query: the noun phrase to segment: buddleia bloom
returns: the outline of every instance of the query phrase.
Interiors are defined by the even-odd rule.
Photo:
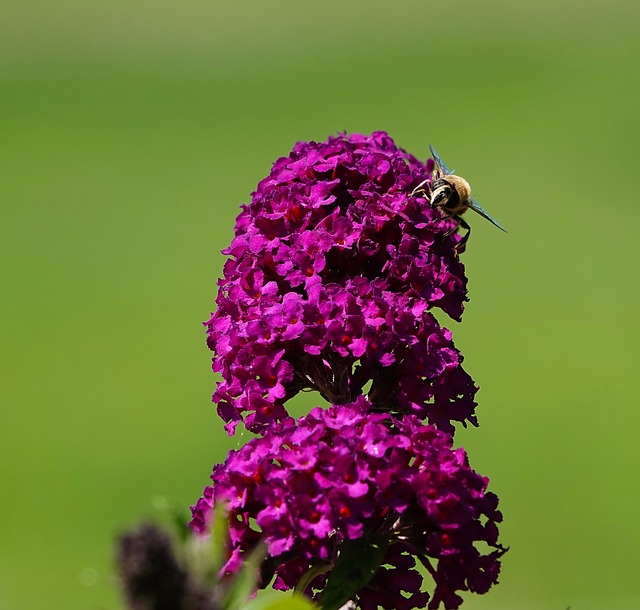
[[[213,398],[230,434],[242,420],[250,431],[264,433],[270,425],[287,417],[285,402],[303,389],[316,390],[331,404],[347,403],[366,393],[373,407],[397,414],[412,414],[452,433],[452,421],[475,424],[475,384],[462,366],[462,356],[453,344],[450,332],[439,324],[432,311],[437,308],[459,321],[466,298],[466,276],[456,253],[456,223],[431,206],[427,195],[434,161],[421,162],[397,146],[384,131],[368,135],[341,135],[322,142],[299,142],[287,157],[279,158],[237,217],[234,240],[224,253],[228,256],[216,301],[217,310],[206,323],[214,370],[222,375]],[[412,192],[426,179],[421,191]]]
[[[350,404],[315,409],[298,421],[288,418],[270,427],[263,437],[254,438],[238,451],[231,451],[225,463],[213,467],[212,482],[193,509],[192,529],[205,534],[212,507],[224,502],[229,510],[230,536],[227,562],[222,572],[233,575],[260,538],[266,543],[269,556],[264,566],[262,587],[275,578],[273,587],[284,590],[295,587],[309,570],[318,575],[307,583],[306,592],[313,597],[331,578],[333,566],[350,541],[377,541],[386,551],[379,570],[353,599],[362,610],[373,610],[379,606],[390,610],[420,608],[459,608],[461,591],[484,593],[497,581],[503,549],[498,543],[498,524],[502,519],[496,495],[487,491],[488,480],[471,469],[463,449],[453,449],[451,436],[409,414],[400,419],[374,411],[363,397]],[[432,594],[427,591],[415,562],[425,565],[434,583]]]

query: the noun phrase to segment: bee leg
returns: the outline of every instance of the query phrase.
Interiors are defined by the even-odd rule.
[[[456,247],[456,254],[459,251],[464,251],[467,242],[469,238],[471,232],[471,228],[469,224],[463,219],[460,216],[454,215],[451,216],[457,221],[459,226],[463,228],[466,232]]]
[[[426,196],[426,190],[421,188],[430,181],[428,180],[430,179],[426,179],[414,188],[410,196],[412,197],[416,195],[419,192]]]

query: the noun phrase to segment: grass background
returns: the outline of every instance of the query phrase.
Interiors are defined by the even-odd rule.
[[[113,535],[168,502],[188,508],[208,481],[209,467],[249,437],[227,438],[209,400],[214,385],[201,322],[209,315],[222,262],[219,250],[229,242],[237,209],[278,156],[286,154],[297,139],[322,139],[338,131],[387,130],[400,146],[425,159],[431,142],[449,164],[469,179],[481,204],[510,230],[506,236],[478,217],[471,218],[474,230],[465,258],[472,298],[462,324],[450,324],[470,372],[480,384],[480,428],[457,435],[478,471],[490,476],[506,516],[501,538],[508,546],[500,585],[484,597],[469,597],[466,610],[583,610],[640,608],[637,572],[640,546],[638,424],[638,219],[640,5],[633,0],[453,1],[245,2],[8,0],[0,21],[0,267],[1,271],[0,416],[0,609],[113,610],[122,606],[112,577]]]

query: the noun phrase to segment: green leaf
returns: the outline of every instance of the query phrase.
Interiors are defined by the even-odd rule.
[[[229,534],[228,512],[226,504],[220,503],[214,507],[209,524],[209,528],[211,535],[211,547],[210,547],[212,566],[212,570],[217,574],[225,562],[227,541]]]
[[[219,585],[218,574],[225,561],[228,536],[228,515],[226,506],[221,504],[216,506],[212,512],[208,525],[211,535],[203,536],[191,534],[185,545],[185,549],[187,564],[192,572],[197,576],[198,580],[206,589],[213,588]]]
[[[246,605],[244,610],[319,610],[317,606],[307,598],[298,594],[292,594],[272,593],[270,594],[264,594],[260,597],[253,600]]]
[[[323,610],[337,610],[354,597],[356,593],[366,586],[378,570],[386,554],[388,545],[386,541],[364,538],[343,543],[337,560],[329,578],[326,588],[320,597],[320,605]]]
[[[310,569],[304,574],[298,583],[295,587],[295,592],[302,594],[304,594],[304,592],[312,581],[318,576],[327,572],[331,571],[332,567],[330,564],[321,564]]]

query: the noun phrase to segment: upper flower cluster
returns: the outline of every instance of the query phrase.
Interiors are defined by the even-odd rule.
[[[315,389],[332,404],[348,403],[367,390],[374,408],[396,413],[412,413],[451,433],[453,421],[476,423],[474,396],[478,388],[461,366],[462,358],[448,331],[440,326],[430,310],[437,307],[459,321],[466,298],[466,276],[456,253],[455,221],[443,217],[422,194],[411,195],[414,188],[432,175],[433,160],[424,164],[398,147],[384,131],[369,135],[341,135],[320,143],[298,143],[289,156],[276,161],[269,176],[262,180],[237,219],[234,241],[224,252],[228,257],[219,286],[216,311],[207,323],[209,347],[214,351],[213,369],[223,375],[213,398],[230,434],[243,419],[248,429],[263,434],[268,425],[287,416],[284,403],[302,389]]]
[[[486,491],[488,480],[470,469],[465,451],[451,448],[451,437],[407,414],[401,419],[371,412],[371,405],[361,396],[355,403],[316,410],[297,421],[289,418],[269,428],[264,437],[254,438],[237,452],[232,451],[225,463],[213,467],[212,484],[193,508],[192,528],[204,532],[212,506],[222,501],[228,504],[230,528],[230,556],[223,572],[234,573],[240,568],[244,555],[262,536],[273,559],[265,564],[263,587],[276,575],[275,588],[292,589],[309,570],[322,575],[310,581],[308,593],[322,588],[345,544],[354,540],[379,541],[387,551],[381,563],[382,567],[354,599],[362,610],[424,608],[430,597],[422,588],[422,578],[415,568],[415,556],[425,565],[436,585],[428,608],[458,608],[462,600],[457,592],[467,590],[483,594],[497,580],[503,548],[497,543],[498,525],[502,518],[495,494]]]

